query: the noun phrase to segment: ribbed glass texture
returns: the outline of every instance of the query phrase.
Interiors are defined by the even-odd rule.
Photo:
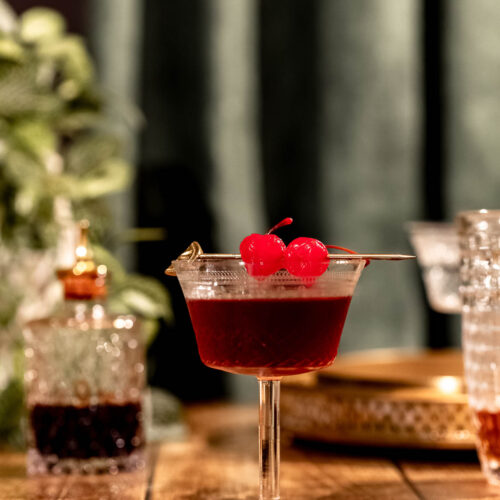
[[[144,349],[138,322],[133,316],[110,315],[102,303],[87,301],[67,301],[55,316],[28,324],[24,330],[25,346],[25,377],[28,414],[28,473],[115,472],[121,469],[134,469],[143,465],[142,451],[144,440],[142,401],[145,376]]]
[[[238,259],[198,259],[192,262],[178,260],[173,263],[186,299],[239,298],[295,298],[318,297],[352,296],[359,277],[367,261],[361,260],[332,260],[327,270],[320,277],[301,277],[293,276],[285,270],[281,270],[267,277],[252,277],[247,271],[243,262]]]
[[[478,452],[485,475],[491,483],[500,484],[500,211],[481,210],[476,212],[463,212],[458,215],[457,220],[460,240],[461,260],[460,275],[461,279],[462,315],[462,332],[465,372],[470,404],[474,414],[478,436]]]

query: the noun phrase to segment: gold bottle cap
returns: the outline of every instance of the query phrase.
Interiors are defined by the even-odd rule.
[[[65,299],[82,300],[90,300],[105,297],[107,293],[106,284],[107,268],[103,265],[97,266],[93,259],[93,254],[90,246],[88,234],[89,228],[89,220],[83,220],[79,222],[80,235],[78,244],[75,250],[75,263],[72,268],[58,271],[58,277],[64,283]]]

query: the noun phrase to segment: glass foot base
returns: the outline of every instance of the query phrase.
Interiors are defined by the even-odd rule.
[[[143,469],[146,463],[143,449],[134,451],[129,455],[117,457],[95,457],[86,459],[68,458],[59,458],[55,455],[42,455],[35,449],[29,449],[27,455],[27,474],[31,476],[45,474],[101,474],[103,473],[116,474],[121,471],[131,471]]]

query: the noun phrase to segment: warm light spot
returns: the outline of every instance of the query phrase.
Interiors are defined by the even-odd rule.
[[[120,329],[124,328],[125,322],[125,320],[124,319],[119,317],[114,320],[113,324],[115,328]]]
[[[97,320],[101,320],[104,318],[105,314],[104,308],[100,305],[95,305],[92,309],[92,315],[93,319]]]
[[[97,271],[98,275],[103,276],[105,276],[107,273],[107,267],[104,265],[102,264],[97,267]]]
[[[85,262],[78,262],[73,269],[73,273],[76,275],[80,275],[86,272],[87,268],[87,266]]]
[[[85,246],[81,245],[80,245],[76,247],[75,253],[77,257],[82,258],[87,256],[87,249]]]
[[[459,381],[455,377],[449,376],[444,376],[439,378],[437,385],[440,391],[447,394],[455,393],[459,391],[460,385]]]

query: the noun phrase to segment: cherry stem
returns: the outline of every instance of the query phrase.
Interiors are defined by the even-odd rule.
[[[287,217],[267,231],[266,234],[270,234],[281,227],[288,225],[290,225],[293,221],[293,219],[289,217]]]
[[[324,245],[328,248],[336,249],[339,250],[352,254],[357,254],[358,252],[351,250],[347,248],[335,245]]]
[[[351,254],[357,254],[358,252],[351,250],[347,248],[335,245],[324,245],[328,248],[336,249],[339,250],[344,251]],[[370,264],[370,260],[366,260],[366,267]]]

